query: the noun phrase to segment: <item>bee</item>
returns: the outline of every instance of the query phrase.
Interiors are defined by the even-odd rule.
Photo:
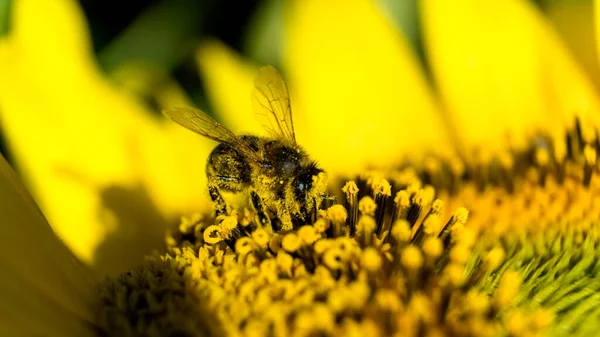
[[[325,197],[327,175],[296,141],[288,89],[280,73],[272,66],[265,66],[259,70],[254,80],[252,99],[255,116],[268,133],[270,137],[262,137],[251,135],[236,135],[202,111],[187,107],[177,107],[165,110],[164,114],[175,122],[196,133],[219,142],[208,158],[206,168],[209,194],[214,204],[217,216],[227,213],[227,206],[220,191],[238,192],[249,191],[250,201],[256,212],[258,222],[263,226],[271,226],[271,221],[266,210],[276,214],[280,222],[278,229],[291,229],[294,223],[308,222]]]

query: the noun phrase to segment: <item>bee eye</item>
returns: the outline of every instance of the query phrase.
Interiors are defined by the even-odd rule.
[[[303,173],[295,177],[293,181],[292,185],[294,189],[295,196],[300,199],[304,198],[309,191],[312,187],[313,183],[313,178],[323,171],[315,167],[312,167]]]
[[[312,179],[313,175],[309,173],[305,173],[296,177],[293,182],[294,192],[295,196],[298,198],[303,198],[310,189],[312,184]]]

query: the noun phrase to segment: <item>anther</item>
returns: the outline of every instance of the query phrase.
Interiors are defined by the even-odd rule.
[[[349,228],[351,237],[355,235],[356,231],[356,223],[358,219],[358,212],[359,214],[358,205],[358,193],[359,189],[354,181],[348,181],[341,190],[346,194],[345,207],[348,212],[348,216],[346,222]]]
[[[374,187],[374,194],[376,207],[375,220],[377,224],[376,235],[380,234],[384,224],[384,219],[387,208],[386,206],[388,198],[391,196],[391,185],[387,180],[383,179],[379,179],[377,183]]]

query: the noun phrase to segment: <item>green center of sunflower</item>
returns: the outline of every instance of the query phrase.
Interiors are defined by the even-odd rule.
[[[105,282],[100,290],[104,306],[99,314],[111,334],[161,336],[245,335],[250,336],[539,336],[589,335],[600,329],[600,246],[599,242],[600,196],[596,155],[600,148],[598,138],[585,140],[578,127],[567,132],[564,143],[556,144],[547,137],[536,137],[527,149],[509,151],[499,156],[466,162],[455,158],[431,157],[418,164],[403,165],[387,172],[367,172],[353,180],[340,179],[329,186],[332,193],[339,192],[338,203],[318,211],[310,223],[284,232],[258,226],[253,210],[243,205],[234,208],[228,216],[197,215],[183,219],[181,224],[167,236],[164,252],[148,258],[147,265]]]

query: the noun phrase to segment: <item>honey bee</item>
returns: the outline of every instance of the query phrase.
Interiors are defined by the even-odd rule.
[[[280,222],[279,229],[290,229],[294,223],[309,221],[310,214],[314,214],[325,197],[327,175],[296,141],[288,89],[280,73],[273,67],[267,66],[260,69],[254,80],[254,86],[252,94],[253,105],[256,117],[271,137],[260,137],[252,135],[236,135],[200,110],[186,107],[179,107],[168,109],[163,112],[170,119],[190,130],[220,143],[209,155],[206,168],[209,194],[215,206],[217,215],[226,214],[227,207],[220,191],[240,192],[249,190],[250,200],[257,214],[258,222],[264,226],[271,226],[271,221],[266,211],[275,213]]]

